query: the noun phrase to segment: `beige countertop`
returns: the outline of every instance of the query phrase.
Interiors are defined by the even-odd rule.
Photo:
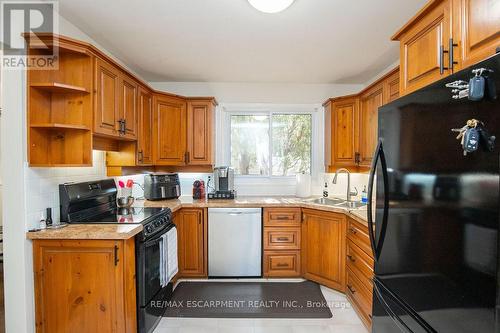
[[[35,232],[27,232],[27,238],[32,240],[37,239],[76,239],[99,240],[124,240],[135,236],[143,230],[143,226],[140,224],[130,224],[126,225],[112,224],[72,224],[65,227],[57,229],[47,229]]]
[[[359,209],[349,209],[313,203],[309,199],[305,199],[294,197],[255,196],[239,197],[233,200],[195,200],[187,196],[183,196],[178,199],[156,201],[136,200],[134,207],[154,207],[169,208],[174,212],[182,208],[226,208],[235,207],[239,208],[252,207],[294,207],[307,208],[339,213],[343,213],[361,223],[366,225],[367,221],[367,213],[366,206]],[[115,224],[73,224],[59,229],[48,229],[41,231],[27,233],[27,239],[124,239],[128,239],[135,236],[143,230],[142,225],[134,224],[123,225]]]

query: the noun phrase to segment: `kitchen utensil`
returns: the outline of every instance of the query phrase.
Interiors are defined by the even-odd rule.
[[[117,197],[117,206],[120,208],[126,208],[131,207],[134,202],[134,197],[130,196],[126,196],[128,197]]]

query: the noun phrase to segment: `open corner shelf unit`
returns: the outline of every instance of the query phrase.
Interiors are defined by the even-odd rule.
[[[60,41],[57,36],[52,36],[48,44],[58,48],[58,60],[56,69],[34,69],[28,71],[28,121],[29,161],[30,166],[42,167],[65,166],[92,166],[92,160],[92,93],[92,68],[93,59],[91,54],[65,41]],[[49,50],[34,48],[28,39],[30,55],[34,56],[47,54]]]

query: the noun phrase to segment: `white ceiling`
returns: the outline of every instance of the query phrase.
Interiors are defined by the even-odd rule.
[[[299,83],[363,83],[398,60],[398,43],[390,41],[391,35],[419,10],[427,0],[298,0],[287,10],[278,14],[266,14],[258,12],[244,0],[72,0],[59,0],[60,14],[78,27],[149,81],[254,82]]]

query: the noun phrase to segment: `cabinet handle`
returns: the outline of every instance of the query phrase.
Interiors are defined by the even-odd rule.
[[[277,240],[280,241],[289,241],[289,238],[287,237],[278,237]]]
[[[458,64],[458,62],[454,61],[454,47],[458,47],[458,44],[454,43],[453,38],[450,38],[449,41],[449,67],[452,71],[454,67],[454,65]]]
[[[187,154],[187,162],[189,165],[190,161],[190,152],[185,153]]]
[[[288,264],[284,263],[279,263],[278,262],[277,267],[288,267]]]
[[[141,163],[143,160],[143,150],[141,149],[138,153],[138,159]]]
[[[188,162],[188,158],[187,154],[189,153],[185,152],[184,157],[184,163],[187,164]]]
[[[360,154],[361,153],[357,152],[355,154],[355,164],[358,164],[359,166],[360,162]]]
[[[355,294],[356,292],[356,291],[352,286],[348,285],[347,286],[347,287],[352,294]]]
[[[449,53],[449,51],[444,50],[444,46],[442,44],[440,47],[439,62],[440,70],[440,74],[443,75],[445,70],[446,70],[450,69],[448,67],[444,67],[444,53]]]
[[[288,216],[278,216],[274,219],[279,220],[288,220],[289,219]]]
[[[352,262],[355,262],[356,261],[355,257],[351,255],[347,255],[348,259]]]
[[[115,245],[114,248],[114,265],[117,266],[119,261],[118,256],[118,251],[119,249],[117,245]]]
[[[357,231],[354,227],[350,227],[349,230],[350,233],[352,234],[356,234],[357,232]]]

